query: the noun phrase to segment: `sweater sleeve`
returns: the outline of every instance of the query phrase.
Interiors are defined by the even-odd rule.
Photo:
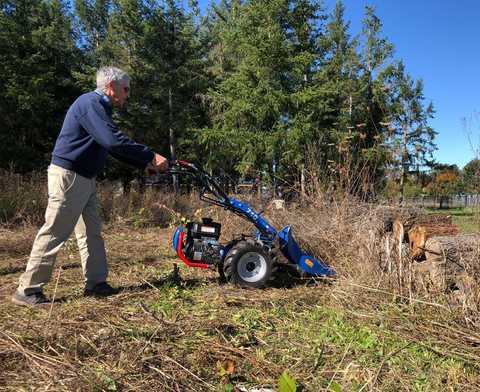
[[[132,140],[121,132],[106,113],[104,108],[98,103],[92,103],[87,109],[85,113],[79,118],[79,123],[91,136],[94,140],[108,151],[113,157],[143,169],[154,157],[153,151],[149,148]]]

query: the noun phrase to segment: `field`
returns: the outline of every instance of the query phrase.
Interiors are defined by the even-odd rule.
[[[110,282],[122,290],[119,294],[103,300],[82,297],[82,276],[75,243],[70,240],[59,254],[57,267],[45,293],[56,302],[48,309],[24,309],[11,304],[10,297],[24,268],[36,230],[36,226],[6,227],[0,231],[0,391],[132,391],[136,390],[175,391],[252,391],[256,390],[303,391],[480,391],[479,362],[479,336],[476,315],[450,303],[448,297],[440,294],[407,296],[395,286],[392,279],[381,272],[373,261],[375,250],[363,251],[356,242],[357,224],[364,225],[373,218],[339,205],[322,209],[320,204],[283,215],[270,211],[265,212],[276,223],[292,219],[297,233],[303,230],[310,251],[327,258],[340,272],[340,278],[333,282],[295,280],[289,283],[281,282],[264,290],[247,290],[219,283],[216,274],[179,265],[169,244],[172,229],[145,225],[109,223],[105,230],[110,269]],[[227,234],[243,224],[235,218],[227,221],[223,216]],[[352,215],[366,219],[352,224]],[[322,223],[312,226],[320,218],[311,211],[323,215]]]

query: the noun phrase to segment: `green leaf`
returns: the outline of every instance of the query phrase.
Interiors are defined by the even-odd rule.
[[[224,391],[222,392],[233,392],[234,390],[234,386],[232,384],[228,384],[224,386]]]
[[[280,377],[278,381],[278,384],[279,392],[296,392],[297,390],[297,386],[295,380],[290,376],[288,374],[285,370]]]
[[[330,390],[334,392],[341,392],[342,390],[341,386],[337,383],[336,382],[332,382],[330,386]]]

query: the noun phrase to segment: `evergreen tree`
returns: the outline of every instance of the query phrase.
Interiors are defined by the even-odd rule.
[[[382,34],[382,24],[380,20],[375,14],[373,7],[367,6],[365,10],[365,16],[363,22],[362,34],[363,42],[361,54],[361,73],[358,86],[357,100],[355,104],[355,126],[357,139],[358,159],[357,167],[364,173],[365,182],[362,186],[362,190],[369,197],[373,196],[380,187],[384,177],[384,169],[388,155],[384,142],[388,136],[389,128],[389,109],[385,102],[383,72],[390,67],[393,56],[393,46]]]
[[[434,140],[437,133],[428,124],[429,119],[433,118],[434,110],[432,103],[425,103],[423,92],[423,81],[415,80],[405,72],[405,68],[402,62],[398,62],[394,67],[390,68],[385,76],[387,84],[389,104],[393,132],[389,140],[392,151],[395,166],[400,169],[400,177],[401,203],[403,199],[405,182],[409,171],[427,164],[431,161],[433,152],[436,148]]]
[[[81,59],[79,51],[76,46],[71,24],[71,19],[66,10],[66,6],[59,0],[48,1],[28,0],[2,0],[0,4],[0,117],[3,123],[0,133],[0,164],[3,168],[12,164],[18,169],[24,171],[44,167],[50,159],[50,153],[55,139],[60,129],[66,110],[78,93],[72,74],[76,70]]]
[[[304,137],[303,142],[312,148],[317,162],[318,173],[323,173],[323,180],[327,182],[330,178],[343,179],[349,178],[348,172],[351,168],[353,139],[352,130],[355,123],[355,108],[354,104],[357,100],[358,88],[358,76],[360,69],[360,62],[356,51],[358,44],[357,40],[350,37],[349,30],[349,23],[345,19],[345,7],[341,1],[337,1],[336,5],[327,22],[324,33],[318,37],[318,52],[316,62],[316,68],[311,81],[301,94],[306,98],[301,104],[296,118],[295,129],[298,135]]]
[[[126,70],[132,78],[131,101],[116,118],[122,130],[166,155],[200,161],[213,171],[234,176],[257,176],[257,171],[270,172],[274,161],[285,180],[296,181],[303,177],[307,163],[326,184],[333,180],[348,187],[349,191],[373,195],[389,162],[401,172],[399,183],[404,184],[408,172],[427,163],[433,149],[435,133],[428,123],[434,112],[423,96],[423,84],[407,75],[402,62],[393,62],[393,46],[383,37],[381,22],[371,7],[367,7],[360,37],[352,37],[342,1],[338,0],[328,19],[319,0],[224,0],[212,5],[207,18],[201,18],[196,0],[190,1],[188,10],[177,0],[74,0],[74,18],[61,0],[0,0],[0,111],[4,124],[0,134],[0,165],[6,167],[13,161],[22,171],[45,165],[67,108],[80,93],[93,89],[95,71],[101,65],[116,65]],[[128,180],[132,177],[131,169],[114,166],[110,173]]]
[[[308,154],[315,154],[317,159],[321,160],[320,156],[322,135],[321,125],[322,107],[322,95],[323,91],[319,85],[318,76],[322,53],[319,43],[324,29],[323,23],[326,18],[320,3],[315,1],[296,1],[291,3],[290,8],[289,23],[290,27],[287,31],[287,37],[292,50],[289,93],[290,93],[288,119],[285,133],[279,135],[280,147],[276,148],[281,151],[281,167],[297,180],[306,164]]]
[[[207,149],[213,149],[219,153],[209,161],[210,168],[229,161],[229,171],[245,175],[255,175],[255,169],[268,170],[275,155],[288,154],[280,142],[290,128],[292,119],[291,106],[291,96],[296,90],[311,66],[313,59],[302,53],[302,45],[310,44],[310,26],[305,26],[306,22],[314,12],[314,7],[305,1],[277,0],[273,1],[253,0],[243,4],[237,1],[223,2],[214,11],[213,37],[210,55],[213,60],[210,68],[215,74],[217,83],[209,92],[212,126],[202,131],[201,140]]]
[[[185,158],[183,144],[191,145],[193,130],[204,123],[204,112],[199,98],[205,91],[205,73],[202,59],[203,49],[199,41],[194,11],[190,12],[180,7],[176,1],[170,0],[165,2],[129,0],[114,0],[111,7],[106,38],[95,50],[95,55],[102,65],[114,64],[127,71],[132,80],[131,95],[128,104],[117,119],[121,129],[136,139],[151,146],[165,155],[173,157],[177,144],[180,144],[181,154]],[[128,181],[131,171],[115,162],[110,175],[116,176],[120,173]]]
[[[82,38],[79,42],[85,47],[91,49],[96,49],[100,47],[107,34],[109,19],[109,13],[111,5],[111,0],[75,0],[74,4],[75,6],[76,15],[79,21],[82,34]]]
[[[77,82],[84,92],[94,89],[95,74],[100,65],[104,63],[104,57],[102,53],[103,46],[107,35],[112,5],[110,0],[74,0],[75,20],[75,26],[77,33],[77,46],[82,49],[83,61],[78,72],[74,73]]]

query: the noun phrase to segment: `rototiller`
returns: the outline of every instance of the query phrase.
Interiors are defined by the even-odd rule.
[[[191,222],[177,228],[173,237],[173,247],[182,261],[190,267],[217,269],[222,279],[240,286],[259,288],[265,286],[274,277],[278,267],[291,267],[302,275],[331,277],[335,275],[335,271],[323,262],[316,259],[304,253],[294,239],[291,227],[287,226],[278,231],[246,203],[229,197],[221,188],[212,176],[194,164],[184,161],[175,161],[170,167],[170,173],[178,175],[189,175],[200,189],[200,199],[208,203],[222,207],[242,217],[254,225],[257,231],[250,235],[243,235],[225,244],[219,242],[221,231],[221,224],[207,217],[200,222]]]

